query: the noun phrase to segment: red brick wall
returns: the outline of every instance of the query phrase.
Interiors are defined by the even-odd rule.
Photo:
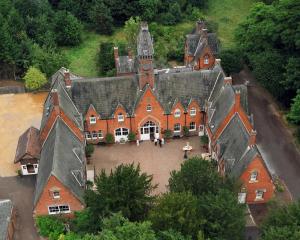
[[[249,164],[244,172],[241,176],[240,178],[242,182],[244,187],[246,188],[247,194],[246,202],[250,204],[259,203],[263,203],[269,201],[272,197],[274,193],[274,186],[271,177],[268,172],[264,163],[260,156],[256,156],[256,158]],[[263,200],[258,200],[260,201],[255,200],[256,194],[256,190],[258,190],[259,189],[265,189],[266,191],[263,196]],[[257,177],[257,181],[253,182],[249,182],[250,180],[250,176],[252,171],[257,171],[258,173]]]
[[[35,207],[34,208],[34,214],[35,216],[42,215],[48,215],[48,206],[52,205],[67,204],[70,206],[71,214],[72,212],[81,210],[85,207],[84,206],[69,190],[69,189],[64,186],[56,177],[52,175],[49,179]],[[52,193],[54,188],[61,189],[59,190],[60,194],[60,198],[58,199],[54,199]]]
[[[195,66],[196,71],[197,70],[211,68],[213,67],[215,63],[215,59],[209,47],[206,47],[204,50],[203,54],[202,54],[197,63],[197,66]],[[209,61],[207,65],[205,62],[205,59],[207,56]]]
[[[153,68],[151,65],[152,63],[152,59],[139,59],[139,66],[140,64],[139,71],[139,86],[142,90],[147,83],[153,88],[154,86],[154,73]],[[151,66],[151,67],[152,68],[146,70],[142,67],[145,66],[146,66],[147,64],[147,67]]]

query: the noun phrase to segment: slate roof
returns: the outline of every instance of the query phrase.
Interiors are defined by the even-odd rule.
[[[8,231],[8,227],[11,220],[13,207],[12,201],[7,199],[5,200],[1,200],[0,198],[0,240],[5,240],[7,239]]]
[[[68,117],[77,125],[79,129],[83,130],[83,123],[82,114],[78,111],[64,85],[64,82],[63,77],[59,77],[57,76],[47,97],[44,104],[43,113],[41,124],[41,128],[42,130],[47,121],[54,106],[53,105],[53,100],[51,95],[51,91],[54,89],[58,90],[57,91],[58,96],[59,100],[59,106]],[[78,78],[76,79],[80,79],[82,78]]]
[[[140,32],[139,32],[137,40],[137,52],[138,56],[152,56],[154,55],[154,51],[153,44],[151,36],[149,32],[147,23],[142,23],[141,26]]]
[[[40,147],[39,136],[39,131],[38,129],[34,127],[29,127],[19,138],[14,161],[16,163],[20,161],[25,154],[31,155],[33,159],[34,158],[39,159],[40,155],[41,145]]]
[[[125,107],[127,113],[132,114],[134,109],[135,102],[139,93],[138,85],[138,81],[136,76],[120,76],[122,77],[99,78],[91,78],[75,80],[72,83],[71,92],[73,100],[79,111],[84,114],[86,113],[91,103],[102,118],[108,118],[112,117],[117,106],[120,104]]]
[[[130,58],[128,57],[130,56],[119,56],[116,60],[117,72],[122,74],[123,73],[133,73],[135,69],[135,64],[134,59]]]
[[[242,173],[243,167],[248,165],[253,154],[251,150],[248,155],[247,151],[251,148],[248,145],[250,136],[247,131],[241,120],[236,113],[227,126],[221,134],[217,141],[220,147],[219,158],[225,160],[225,172],[233,176],[238,177]]]
[[[37,177],[34,200],[34,206],[38,201],[40,196],[51,175],[55,176],[58,180],[72,192],[79,200],[83,202],[83,197],[84,189],[77,181],[73,174],[81,173],[84,176],[85,165],[84,148],[83,144],[62,120],[58,118],[43,146],[41,153],[41,157],[39,167],[39,172]],[[79,180],[82,181],[82,185],[84,185],[84,180],[83,178]]]
[[[221,87],[219,95],[216,98],[214,102],[213,100],[211,107],[209,108],[208,115],[208,119],[210,128],[213,134],[214,133],[216,132],[219,126],[235,104],[235,94],[231,84],[226,84]]]

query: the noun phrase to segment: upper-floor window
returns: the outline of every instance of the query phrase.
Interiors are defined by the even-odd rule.
[[[124,115],[121,113],[119,113],[118,116],[118,122],[123,122],[124,120]]]
[[[56,191],[53,191],[53,198],[57,199],[60,198],[60,192],[58,190],[54,190]]]
[[[152,111],[152,107],[149,103],[146,108],[147,113],[148,112],[151,112]]]
[[[190,116],[195,116],[196,114],[196,108],[191,108],[190,111]]]
[[[256,190],[256,196],[255,200],[263,200],[264,192],[264,190],[260,189],[258,190]]]
[[[178,123],[177,122],[174,126],[174,132],[180,132],[181,130],[181,125]]]
[[[96,117],[93,115],[91,115],[90,120],[90,124],[95,124],[96,122]]]
[[[257,171],[253,171],[250,176],[250,181],[256,181],[257,179],[258,172]]]
[[[204,58],[204,64],[209,64],[209,56],[207,54]]]
[[[181,114],[181,113],[180,109],[176,109],[174,113],[174,116],[177,118],[179,118]]]

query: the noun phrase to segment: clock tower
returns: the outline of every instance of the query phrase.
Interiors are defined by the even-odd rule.
[[[148,29],[148,27],[147,23],[143,22],[141,25],[140,31],[138,35],[137,42],[138,73],[139,81],[139,85],[140,89],[144,88],[146,84],[149,84],[151,88],[154,88],[154,75],[153,60],[153,56],[154,52],[152,39]]]

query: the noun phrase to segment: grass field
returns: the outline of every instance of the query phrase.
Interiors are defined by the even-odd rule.
[[[234,36],[233,34],[236,27],[248,14],[251,7],[255,0],[209,0],[208,5],[208,10],[204,13],[207,19],[217,23],[218,27],[218,36],[221,41],[222,48],[229,48],[234,46]],[[70,48],[64,48],[63,50],[67,56],[70,62],[70,66],[69,67],[72,72],[85,77],[91,77],[98,76],[97,56],[100,43],[103,41],[111,40],[112,42],[126,40],[122,29],[118,29],[112,36],[107,36],[101,35],[91,32],[85,32],[83,43],[76,47]],[[181,33],[184,34],[193,27],[194,23],[190,22],[184,22],[172,27],[172,31],[174,31],[176,36]],[[165,43],[164,40],[155,42]]]
[[[208,9],[206,13],[207,20],[211,20],[218,24],[218,36],[221,41],[223,48],[229,48],[234,46],[234,31],[238,24],[242,22],[246,17],[249,13],[249,11],[255,0],[209,0],[208,5]]]

